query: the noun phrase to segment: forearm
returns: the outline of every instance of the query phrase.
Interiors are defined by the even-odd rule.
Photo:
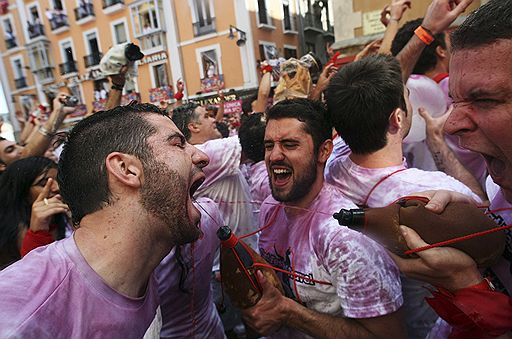
[[[224,115],[224,100],[221,100],[219,105],[215,119],[218,122],[222,122]]]
[[[322,91],[323,93],[324,88],[319,88],[319,87],[317,84],[311,91],[308,96],[308,99],[313,100],[317,100],[317,101],[321,99]]]
[[[438,170],[442,171],[460,181],[470,188],[482,201],[486,201],[487,197],[476,178],[466,169],[458,159],[453,151],[449,147],[442,136],[437,136],[435,137],[427,137],[427,144],[430,150]]]
[[[378,51],[379,54],[391,54],[391,49],[392,43],[398,31],[399,27],[399,20],[393,19],[392,18],[389,22],[383,37],[380,47]]]
[[[291,301],[290,310],[286,325],[316,338],[404,338],[405,334],[399,322],[392,319],[389,320],[387,328],[378,331],[376,326],[373,330],[365,326],[362,322],[379,322],[387,316],[377,318],[363,319],[359,320],[334,316],[318,312],[307,308],[295,302]],[[394,318],[395,314],[390,316]],[[396,324],[391,323],[396,321]]]
[[[49,146],[53,136],[59,129],[66,115],[61,108],[57,110],[54,110],[45,124],[41,126],[35,128],[30,136],[27,140],[23,154],[23,157],[36,156],[42,156],[45,152]]]
[[[34,130],[34,127],[35,125],[29,122],[25,122],[24,126],[20,135],[20,144],[24,144],[28,139]]]
[[[108,97],[105,107],[105,110],[109,110],[121,105],[122,93],[122,89],[119,89],[111,88]]]
[[[271,79],[272,73],[270,72],[266,72],[262,77],[258,91],[258,95],[256,104],[255,105],[255,112],[264,112],[266,108],[268,99],[270,93],[271,85]]]
[[[406,83],[414,68],[421,54],[425,47],[425,43],[420,40],[415,34],[406,45],[400,52],[396,57],[400,64],[401,65],[403,82]]]

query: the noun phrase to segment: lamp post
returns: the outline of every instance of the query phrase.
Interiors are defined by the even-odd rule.
[[[239,38],[236,42],[237,46],[241,47],[245,45],[246,41],[246,32],[240,29],[233,25],[230,25],[229,28],[229,33],[228,38],[233,40],[235,37],[235,32],[238,33],[239,37]]]

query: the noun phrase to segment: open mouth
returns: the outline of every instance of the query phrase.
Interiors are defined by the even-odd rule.
[[[506,175],[506,163],[500,159],[489,155],[483,154],[482,154],[487,164],[487,167],[489,172],[492,176],[493,178],[497,178],[502,177]]]
[[[202,176],[200,177],[194,181],[190,187],[189,191],[190,197],[193,197],[194,194],[201,185],[205,180],[205,178],[206,177]]]
[[[292,173],[293,173],[291,169],[284,167],[273,167],[272,170],[273,180],[275,185],[278,186],[282,186],[289,182],[290,177],[291,179]]]

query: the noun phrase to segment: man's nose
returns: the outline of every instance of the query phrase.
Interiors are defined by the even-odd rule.
[[[469,113],[470,108],[466,105],[462,104],[455,104],[450,114],[445,123],[444,128],[445,133],[452,135],[456,135],[462,133],[471,131],[475,129],[476,125],[470,116]]]

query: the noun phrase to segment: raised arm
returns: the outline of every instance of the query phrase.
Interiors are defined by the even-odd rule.
[[[225,98],[224,94],[222,90],[220,90],[219,89],[218,94],[220,100],[219,105],[215,119],[216,122],[222,122],[223,120],[224,114],[224,110]]]
[[[427,35],[429,34],[432,36],[446,30],[455,20],[474,0],[433,0],[429,6],[421,25]],[[397,58],[401,65],[402,71],[402,76],[404,83],[407,81],[426,44],[415,34],[397,56]]]
[[[391,54],[391,48],[392,42],[398,31],[399,27],[399,23],[403,15],[406,10],[411,8],[411,0],[392,0],[391,4],[384,7],[381,14],[381,22],[386,26],[386,30],[378,51],[379,54]]]
[[[128,66],[123,66],[120,71],[119,74],[111,76],[111,89],[109,93],[107,102],[105,106],[105,110],[109,110],[121,105],[123,90],[126,79],[126,73],[128,69]]]
[[[254,112],[265,112],[267,105],[268,100],[270,93],[271,86],[272,72],[270,71],[265,72],[263,75],[259,85],[258,94],[256,102],[254,106]]]
[[[60,127],[66,115],[74,111],[75,108],[71,107],[65,107],[64,102],[69,95],[66,93],[59,93],[53,101],[53,110],[45,124],[38,127],[35,133],[32,133],[27,140],[25,147],[23,151],[22,157],[39,156],[43,156],[50,144],[53,137]]]

